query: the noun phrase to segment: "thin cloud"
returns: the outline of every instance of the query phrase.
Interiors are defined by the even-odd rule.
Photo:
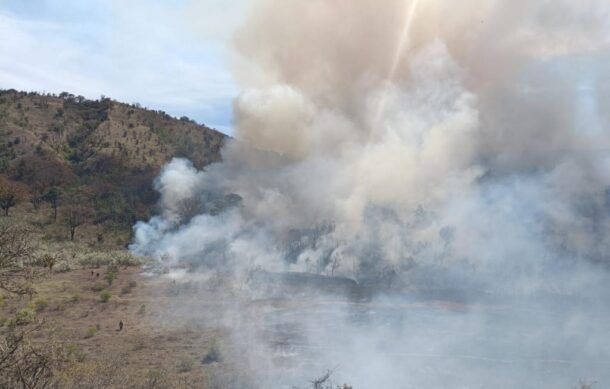
[[[138,102],[147,107],[164,110],[175,116],[187,115],[198,121],[229,131],[232,121],[231,102],[237,91],[226,63],[228,33],[209,34],[203,29],[195,28],[194,19],[187,17],[189,11],[200,10],[205,2],[197,2],[195,9],[192,2],[175,3],[170,1],[117,3],[94,2],[88,7],[62,2],[63,8],[54,1],[46,1],[37,9],[10,1],[0,7],[0,35],[12,38],[0,40],[0,88],[10,88],[58,93],[64,90],[91,98],[96,98],[103,94],[125,102]],[[203,25],[217,13],[202,13],[199,22]],[[223,15],[237,18],[234,6]]]

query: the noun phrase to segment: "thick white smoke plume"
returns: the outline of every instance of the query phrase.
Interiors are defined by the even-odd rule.
[[[585,298],[590,302],[609,297],[610,205],[610,5],[607,0],[464,0],[257,0],[245,24],[236,33],[236,75],[244,90],[234,103],[237,139],[224,147],[223,161],[198,172],[185,160],[175,160],[166,167],[157,181],[163,213],[149,222],[137,224],[133,251],[168,259],[172,264],[224,271],[241,280],[255,268],[271,272],[293,271],[348,277],[375,290],[382,286],[394,291],[451,291],[469,296],[475,293],[513,298]],[[365,388],[380,382],[363,378],[354,366],[385,363],[374,371],[401,378],[400,364],[372,351],[368,362],[356,361],[345,368]],[[610,342],[602,338],[592,352],[587,345],[566,346],[546,359],[561,359],[572,352],[579,361],[610,358]],[[454,387],[441,379],[425,381],[417,369],[410,384],[386,387]],[[479,319],[446,316],[433,321],[478,330]],[[576,333],[583,328],[568,314],[565,327],[551,328],[557,342],[563,343],[566,328]],[[486,379],[471,373],[466,375],[496,387],[513,387],[502,373]],[[463,340],[449,346],[426,338],[439,349],[482,349]],[[402,336],[387,328],[372,339]],[[539,381],[521,387],[558,387]],[[550,324],[547,317],[527,323],[535,326]],[[352,343],[346,351],[363,356]],[[609,367],[596,365],[593,375]],[[538,356],[543,347],[532,346]]]

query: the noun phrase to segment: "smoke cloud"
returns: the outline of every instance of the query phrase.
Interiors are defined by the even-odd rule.
[[[374,294],[370,308],[340,303],[293,308],[297,321],[276,313],[264,320],[289,320],[308,351],[298,351],[298,363],[290,369],[279,367],[257,325],[243,318],[245,307],[229,307],[236,344],[249,344],[248,364],[265,387],[289,387],[290,380],[304,382],[319,369],[338,367],[339,377],[359,387],[450,388],[506,387],[543,388],[569,387],[585,376],[609,383],[610,344],[602,332],[610,317],[602,303],[608,296],[610,238],[610,67],[610,8],[605,0],[558,1],[340,0],[258,0],[235,36],[235,74],[244,89],[234,102],[236,140],[224,147],[223,161],[198,172],[189,162],[177,159],[168,164],[157,181],[162,213],[148,222],[137,223],[132,251],[161,258],[173,266],[188,266],[196,273],[224,272],[239,286],[257,269],[267,272],[303,272],[351,279]],[[459,300],[467,313],[422,303],[432,295],[441,300]]]

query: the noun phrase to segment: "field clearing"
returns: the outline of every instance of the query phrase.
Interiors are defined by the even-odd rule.
[[[219,335],[219,330],[199,327],[196,331],[184,323],[161,320],[166,307],[175,297],[168,296],[173,281],[164,278],[145,276],[139,267],[120,268],[117,278],[109,285],[105,278],[105,269],[81,269],[68,272],[43,275],[35,285],[36,293],[30,301],[28,297],[5,299],[0,312],[1,317],[9,317],[20,310],[31,309],[44,324],[43,330],[34,332],[34,338],[44,342],[53,339],[65,345],[78,355],[77,369],[91,369],[96,373],[110,373],[136,380],[146,381],[152,376],[158,375],[171,382],[180,383],[185,387],[206,381],[206,372],[202,360]],[[108,292],[110,296],[107,302],[102,302],[102,295]],[[123,322],[123,328],[119,332],[119,322]]]

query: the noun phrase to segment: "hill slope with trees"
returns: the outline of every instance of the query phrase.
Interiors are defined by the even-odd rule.
[[[117,229],[129,230],[136,220],[148,218],[157,202],[157,195],[153,188],[154,179],[164,164],[174,157],[187,157],[199,168],[220,160],[220,150],[227,137],[219,132],[184,117],[176,119],[163,112],[145,109],[136,104],[124,104],[102,96],[99,100],[90,100],[64,92],[58,96],[54,95],[0,90],[0,204],[3,214],[7,214],[18,204],[30,203],[30,210],[35,211],[43,207],[53,222],[61,218],[73,240],[76,229],[82,224],[103,225]]]

